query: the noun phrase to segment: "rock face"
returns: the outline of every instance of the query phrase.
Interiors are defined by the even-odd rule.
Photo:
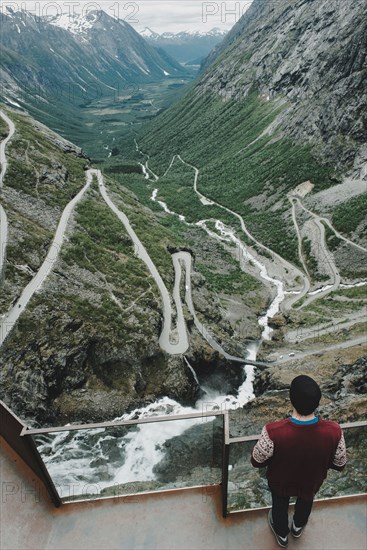
[[[32,424],[36,422],[42,424],[74,422],[86,422],[110,420],[140,406],[153,402],[160,397],[167,396],[184,404],[191,404],[196,401],[199,389],[190,370],[181,358],[168,358],[154,344],[143,349],[141,340],[129,346],[112,342],[112,338],[106,335],[92,336],[88,334],[90,326],[78,327],[79,323],[74,320],[63,328],[54,326],[54,330],[58,337],[57,345],[50,336],[39,340],[35,334],[33,341],[27,341],[27,348],[20,352],[17,343],[13,340],[13,350],[8,349],[3,353],[0,374],[3,400],[18,414]],[[72,347],[71,338],[75,342]]]
[[[218,483],[221,478],[222,450],[223,440],[223,422],[220,417],[214,420],[209,418],[206,422],[200,421],[200,424],[185,431],[182,435],[172,438],[164,443],[165,456],[154,468],[154,472],[160,482],[176,482],[179,480],[190,480],[192,485]]]
[[[276,2],[255,1],[224,40],[208,57],[205,64],[206,72],[200,84],[203,89],[213,90],[224,98],[245,96],[254,84],[265,98],[278,99],[287,103],[286,109],[277,120],[276,127],[299,142],[310,142],[322,160],[329,160],[341,167],[354,165],[359,172],[366,157],[367,125],[367,95],[366,90],[367,68],[366,60],[367,50],[367,6],[365,0],[357,0],[351,3],[334,0],[283,0]]]
[[[79,20],[79,31],[65,23],[65,17],[59,14],[53,17],[39,16],[26,11],[15,11],[10,8],[2,13],[2,41],[4,45],[4,55],[1,66],[2,73],[5,83],[4,92],[13,93],[17,88],[26,95],[27,91],[39,86],[39,94],[44,96],[51,102],[59,95],[58,100],[65,100],[66,82],[73,83],[76,89],[71,91],[73,99],[82,99],[82,94],[73,95],[78,87],[91,85],[94,79],[104,91],[106,86],[116,85],[116,79],[120,78],[120,84],[128,82],[147,82],[165,79],[165,71],[171,74],[184,74],[185,70],[176,62],[167,56],[161,57],[158,51],[152,47],[125,21],[120,21],[101,10],[90,12],[84,16],[74,17],[74,23]],[[27,67],[26,62],[27,58],[31,64],[32,70]],[[85,89],[85,100],[88,93]]]

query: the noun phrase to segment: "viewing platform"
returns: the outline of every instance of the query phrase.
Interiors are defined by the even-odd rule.
[[[166,549],[271,550],[277,547],[267,523],[267,509],[230,514],[225,520],[222,515],[220,486],[206,487],[146,495],[113,498],[90,502],[68,504],[55,508],[43,485],[33,472],[1,437],[1,471],[2,483],[0,548],[4,550],[35,549],[39,550],[96,549],[152,549],[161,550]],[[301,539],[293,539],[290,535],[288,548],[307,550],[365,550],[367,546],[367,499],[365,495],[327,500],[316,503],[308,525]]]

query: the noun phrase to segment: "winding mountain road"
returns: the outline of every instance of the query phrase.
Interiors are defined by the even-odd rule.
[[[0,346],[1,346],[34,295],[41,287],[53,269],[58,258],[71,214],[77,204],[82,198],[96,176],[98,183],[98,187],[102,197],[108,206],[123,224],[134,244],[136,256],[146,264],[160,291],[163,303],[163,326],[159,341],[160,346],[169,354],[184,354],[190,346],[180,296],[180,275],[177,271],[173,296],[175,304],[177,322],[173,330],[172,321],[174,314],[169,293],[157,269],[146,250],[133,229],[126,215],[117,208],[108,195],[101,172],[91,169],[86,172],[86,183],[79,193],[68,203],[62,214],[52,243],[45,259],[37,273],[23,290],[20,297],[6,314],[0,319]],[[1,143],[0,158],[2,164],[1,177],[1,187],[6,172],[7,164],[5,153],[5,148],[15,131],[15,124],[1,111],[1,116],[8,123],[10,131],[8,137]],[[1,232],[2,266],[5,250],[7,231],[7,222],[5,211],[1,207]],[[149,169],[144,167],[143,171],[146,178]]]
[[[333,226],[329,219],[318,215],[313,212],[305,207],[301,201],[299,197],[295,197],[295,199],[299,205],[303,210],[309,214],[314,218],[320,222],[324,222],[334,233],[338,238],[344,241],[348,244],[355,247],[364,252],[367,252],[366,248],[350,240],[339,233]]]
[[[341,238],[346,242],[364,251],[363,247],[341,236],[327,219],[318,216],[304,207],[297,196],[288,197],[292,205],[292,216],[298,239],[298,246],[299,256],[305,271],[304,273],[258,241],[249,233],[241,216],[230,209],[208,198],[198,190],[197,185],[199,174],[199,169],[185,161],[178,154],[173,156],[164,174],[167,175],[174,163],[176,158],[195,172],[193,188],[203,205],[215,205],[232,214],[240,221],[242,229],[247,236],[260,247],[270,253],[281,262],[284,267],[296,270],[303,280],[303,291],[287,301],[289,308],[307,294],[307,298],[300,308],[305,306],[339,288],[341,283],[341,277],[333,257],[327,249],[324,222]],[[302,240],[296,217],[296,207],[297,203],[312,216],[315,229],[318,233],[318,239],[321,257],[327,262],[333,282],[314,293],[310,293],[310,276],[302,252]],[[237,360],[227,354],[211,336],[197,318],[192,301],[191,295],[190,276],[192,260],[190,254],[184,253],[174,258],[175,269],[178,269],[179,261],[183,261],[186,266],[186,289],[190,289],[190,291],[186,291],[186,302],[194,320],[195,325],[199,331],[207,340],[212,347],[220,352],[228,359]],[[364,340],[358,338],[338,344],[336,348],[345,348],[359,343]],[[160,203],[166,211],[173,214],[164,203],[157,201],[158,188],[153,193],[152,199]],[[223,233],[226,229],[223,223],[221,228],[217,228]],[[205,226],[205,219],[201,223],[203,228],[210,232]],[[311,352],[304,352],[306,357]],[[329,333],[325,329],[325,334]]]
[[[6,158],[5,151],[6,146],[14,134],[15,132],[15,126],[12,120],[8,117],[4,111],[0,110],[0,114],[1,118],[5,121],[9,128],[9,132],[7,137],[1,142],[0,147],[0,161],[1,165],[0,180],[0,189],[3,185],[3,181],[6,173],[8,163]]]
[[[362,251],[367,253],[367,249],[341,235],[333,226],[329,220],[316,214],[304,206],[299,196],[292,195],[288,197],[292,205],[292,217],[298,239],[298,245],[299,257],[306,272],[310,278],[308,269],[302,253],[302,241],[296,217],[296,204],[312,217],[312,221],[319,233],[319,237],[318,241],[320,248],[321,256],[327,264],[333,280],[332,284],[325,286],[316,293],[311,293],[298,309],[306,307],[316,300],[323,298],[340,287],[341,281],[341,277],[333,256],[327,247],[324,222],[333,231],[336,236],[351,246],[353,246]]]
[[[324,226],[319,219],[315,218],[314,217],[313,221],[319,232],[319,241],[320,250],[324,259],[327,263],[333,279],[333,283],[325,287],[319,292],[313,295],[309,295],[307,299],[302,303],[299,309],[301,309],[309,305],[313,302],[318,299],[323,298],[332,292],[338,289],[340,285],[341,281],[340,273],[336,266],[335,262],[331,254],[326,245],[325,230]]]
[[[176,312],[176,326],[173,326],[173,311],[170,294],[149,254],[133,229],[126,215],[118,209],[108,195],[101,172],[96,170],[101,195],[109,207],[123,224],[134,244],[136,256],[144,262],[158,287],[162,298],[163,306],[163,326],[159,341],[161,348],[169,354],[183,354],[189,349],[189,340],[180,292],[182,276],[181,261],[185,266],[185,300],[199,332],[207,340],[211,347],[222,354],[226,359],[243,364],[250,364],[261,367],[266,367],[263,363],[255,361],[245,361],[245,359],[228,354],[211,335],[197,317],[193,303],[191,292],[191,278],[192,256],[186,252],[179,252],[171,255],[175,272],[175,280],[172,294]],[[177,341],[172,342],[173,338]]]
[[[8,136],[0,143],[0,161],[1,165],[0,180],[0,196],[2,191],[4,179],[6,174],[8,164],[6,156],[6,146],[11,139],[15,132],[15,126],[11,119],[6,114],[4,111],[0,110],[0,116],[5,121],[9,128]],[[0,203],[0,281],[4,271],[5,269],[6,251],[8,236],[8,222],[6,213],[2,205]]]
[[[325,345],[319,348],[311,349],[303,351],[299,351],[293,356],[285,355],[276,359],[277,366],[285,364],[289,362],[295,363],[294,361],[315,355],[321,355],[329,351],[333,351],[339,349],[348,349],[348,348],[360,345],[366,346],[367,342],[367,338],[366,335],[353,337],[352,339],[341,342],[334,343],[329,345]],[[280,348],[277,353],[281,353],[284,351]]]
[[[288,197],[289,201],[291,202],[292,208],[292,218],[296,233],[298,242],[298,256],[301,263],[305,272],[307,275],[309,281],[309,283],[311,278],[304,258],[302,248],[302,240],[300,231],[299,226],[297,221],[296,210],[296,204],[297,204],[293,197]]]
[[[24,289],[20,297],[12,307],[7,314],[3,315],[0,321],[0,347],[12,329],[32,297],[41,287],[46,279],[52,271],[58,258],[72,211],[90,187],[94,177],[97,179],[99,192],[107,205],[121,221],[134,244],[136,256],[144,262],[157,285],[160,292],[163,304],[163,325],[159,340],[160,347],[169,354],[184,354],[189,347],[189,340],[181,298],[182,265],[185,265],[185,300],[192,316],[196,327],[212,348],[219,352],[228,360],[266,367],[262,362],[250,361],[228,354],[199,320],[196,314],[191,293],[191,280],[192,258],[188,252],[181,252],[171,255],[175,272],[175,279],[172,297],[174,306],[169,292],[153,261],[132,227],[126,214],[117,208],[109,196],[100,170],[91,169],[86,172],[86,183],[79,193],[68,203],[61,216],[52,244],[44,261],[37,273]],[[282,264],[285,268],[302,277],[304,283],[302,293],[291,300],[293,302],[298,301],[300,297],[308,293],[309,287],[309,281],[304,273],[267,247],[255,239],[249,232],[242,217],[237,213],[224,206],[209,199],[197,190],[199,171],[196,167],[183,160],[180,155],[174,155],[165,173],[165,176],[173,164],[176,158],[182,163],[194,170],[194,190],[204,205],[215,205],[233,215],[240,221],[242,230],[255,244],[270,254]],[[0,152],[0,158],[2,165],[0,180],[2,187],[7,165],[5,148],[15,131],[15,124],[0,110],[0,114],[9,126],[9,136],[1,143]],[[0,213],[2,256],[6,246],[7,222],[5,213],[1,207]],[[148,159],[143,167],[143,174],[147,180],[151,174],[156,182],[159,178],[148,166],[149,155]],[[325,227],[321,223],[324,219],[312,214],[324,240]],[[340,278],[336,272],[334,285],[339,286]],[[135,142],[137,150],[144,155],[139,149],[137,142]],[[276,281],[267,276],[268,281]],[[310,301],[318,297],[310,297]],[[225,232],[224,224],[221,230]]]
[[[162,298],[163,306],[163,326],[159,341],[161,348],[170,354],[182,354],[186,352],[189,346],[189,341],[179,292],[180,278],[176,272],[174,291],[174,300],[176,308],[177,325],[173,331],[172,324],[173,311],[171,303],[171,298],[167,288],[162,278],[144,246],[131,226],[127,216],[117,208],[108,195],[101,172],[98,169],[97,176],[100,193],[108,206],[115,214],[123,224],[127,232],[135,245],[135,255],[144,262],[158,287]],[[175,331],[176,337],[176,342],[172,342],[172,336]]]
[[[60,219],[52,244],[44,261],[37,273],[23,290],[20,297],[8,312],[0,320],[0,347],[27,306],[32,297],[41,287],[53,269],[58,258],[71,214],[77,203],[81,200],[93,181],[93,177],[97,178],[100,193],[105,202],[123,224],[134,244],[136,256],[146,264],[160,291],[163,303],[163,328],[159,340],[160,346],[169,354],[182,354],[186,352],[189,346],[188,336],[179,292],[180,278],[176,273],[174,298],[177,314],[177,325],[173,331],[172,326],[173,312],[169,293],[157,269],[143,245],[132,228],[126,215],[117,208],[108,195],[101,172],[97,170],[90,169],[86,173],[87,182],[80,192],[71,200],[65,208]],[[176,337],[176,343],[171,341],[174,332]]]
[[[159,343],[162,349],[170,354],[183,354],[189,349],[189,341],[180,293],[181,277],[181,268],[177,258],[173,258],[175,270],[175,281],[173,293],[173,299],[175,307],[175,313],[172,306],[170,294],[149,254],[133,229],[126,214],[120,211],[110,198],[107,192],[102,174],[99,170],[90,169],[86,173],[86,183],[79,193],[68,203],[61,216],[54,238],[47,255],[39,270],[23,290],[20,297],[6,314],[0,319],[0,346],[1,346],[34,295],[41,287],[53,269],[58,258],[64,239],[70,216],[76,205],[82,198],[91,185],[93,178],[97,178],[99,191],[107,205],[121,221],[134,244],[136,256],[144,262],[158,287],[162,298],[163,306],[163,327],[159,339]],[[181,257],[187,263],[187,280],[186,287],[190,296],[191,310],[194,311],[191,296],[191,277],[190,273],[191,265],[187,257]],[[6,161],[5,155],[5,147],[15,130],[15,125],[5,116],[11,130],[10,136],[2,143],[1,158]],[[224,350],[208,335],[214,347],[225,354]],[[4,162],[2,172],[3,179],[6,169],[6,162]],[[244,362],[243,358],[233,358],[233,360]],[[174,328],[172,320],[175,315],[176,323]]]
[[[91,184],[96,171],[90,170],[86,173],[87,181],[85,185],[82,189],[66,206],[62,214],[52,243],[45,259],[40,268],[36,274],[24,289],[20,297],[7,313],[2,318],[0,322],[0,347],[15,325],[20,316],[26,308],[33,295],[39,290],[46,279],[53,269],[58,258],[64,239],[66,229],[72,212],[77,203],[79,202]]]
[[[215,339],[200,321],[197,316],[193,302],[192,295],[191,275],[192,263],[192,257],[190,253],[186,252],[173,253],[172,257],[176,275],[176,281],[174,293],[175,295],[175,300],[180,300],[179,293],[179,282],[182,276],[181,262],[185,267],[185,301],[193,318],[195,326],[199,332],[212,348],[218,352],[229,361],[253,365],[259,367],[265,367],[269,366],[261,362],[242,358],[228,354],[223,348]]]

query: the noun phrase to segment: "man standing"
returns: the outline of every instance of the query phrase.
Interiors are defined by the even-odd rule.
[[[278,543],[283,548],[287,546],[289,530],[295,538],[300,537],[311,513],[314,497],[327,475],[327,470],[331,468],[340,471],[346,466],[346,448],[342,430],[336,422],[324,421],[315,414],[321,398],[321,392],[317,383],[310,376],[300,375],[292,381],[290,389],[290,400],[293,406],[293,412],[290,418],[265,425],[252,453],[251,461],[254,467],[267,467],[268,484],[272,494],[272,508],[269,512],[268,521]],[[291,496],[297,497],[291,530],[288,524],[288,504]]]

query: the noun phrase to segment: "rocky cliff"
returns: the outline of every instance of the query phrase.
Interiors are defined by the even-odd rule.
[[[206,72],[200,83],[201,88],[213,90],[224,98],[245,96],[254,84],[265,99],[286,101],[286,108],[273,127],[302,143],[310,143],[319,158],[330,160],[342,169],[354,167],[357,174],[364,173],[367,159],[367,95],[366,90],[367,68],[367,5],[365,0],[357,0],[353,3],[336,0],[281,0],[277,2],[255,1],[220,45],[208,57],[205,64]]]
[[[142,130],[141,142],[151,157],[151,163],[158,173],[164,173],[173,155],[178,154],[199,169],[198,188],[205,196],[242,215],[251,234],[278,254],[305,269],[316,288],[330,276],[328,255],[332,255],[341,273],[347,280],[365,276],[366,250],[365,246],[366,232],[365,217],[367,165],[366,24],[366,2],[360,0],[352,4],[337,1],[311,0],[282,0],[272,3],[255,0],[250,8],[224,40],[223,44],[210,55],[201,77],[185,97]],[[330,219],[341,234],[362,245],[363,249],[352,248],[327,229],[329,253],[321,252],[320,238],[310,218],[314,212]],[[292,197],[299,194],[311,212],[295,207],[292,215]],[[183,210],[188,202],[182,200],[181,213],[200,211],[192,196],[189,209]],[[201,208],[202,218],[207,217],[208,209]],[[301,191],[302,183],[309,186]]]

